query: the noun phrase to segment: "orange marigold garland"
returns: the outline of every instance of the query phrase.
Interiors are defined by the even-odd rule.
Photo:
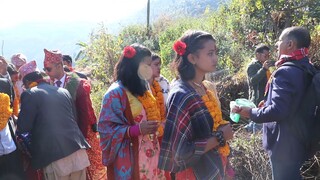
[[[20,103],[20,97],[18,88],[15,84],[14,86],[15,98],[14,97],[13,108],[13,115],[15,115],[17,117],[19,113]]]
[[[148,91],[146,91],[143,96],[138,96],[138,100],[142,103],[144,109],[145,109],[147,117],[148,120],[152,120],[159,121],[161,120],[161,116],[160,111],[157,105],[157,101],[153,95]],[[163,135],[164,130],[162,126],[159,126],[157,133],[157,136],[160,137]]]
[[[220,125],[228,124],[229,122],[222,119],[222,113],[218,103],[212,91],[208,90],[207,90],[205,95],[201,97],[204,102],[207,108],[214,121],[213,130],[216,131]],[[230,148],[228,144],[226,142],[226,145],[222,147],[218,147],[220,148],[218,150],[220,154],[226,157],[227,156],[230,154]]]
[[[161,121],[164,121],[166,118],[165,109],[166,111],[165,107],[163,94],[162,89],[159,83],[155,80],[154,80],[152,85],[151,87],[152,93],[155,97],[157,102],[158,108],[160,109]]]
[[[3,93],[0,93],[0,103],[1,101],[0,106],[0,130],[2,130],[7,124],[8,120],[12,114],[12,109],[10,107],[10,98],[7,94]]]
[[[36,82],[32,82],[29,84],[29,88],[31,88],[37,86],[39,84]]]

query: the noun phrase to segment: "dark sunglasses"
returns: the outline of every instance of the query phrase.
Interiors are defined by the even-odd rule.
[[[52,68],[48,67],[43,68],[44,72],[45,71],[51,72]]]

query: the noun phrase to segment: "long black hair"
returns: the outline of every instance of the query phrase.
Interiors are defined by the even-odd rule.
[[[116,81],[120,80],[123,85],[134,95],[138,95],[142,96],[145,92],[147,89],[145,80],[140,79],[138,75],[138,70],[140,62],[142,62],[145,57],[150,56],[151,56],[151,51],[143,45],[135,43],[136,44],[129,45],[134,48],[136,52],[135,56],[131,58],[127,58],[123,54],[120,59],[116,65],[114,71],[114,80]]]
[[[193,64],[189,62],[187,56],[190,54],[196,54],[199,50],[204,48],[203,44],[207,41],[210,40],[216,41],[215,40],[211,34],[207,32],[202,31],[188,30],[182,36],[179,40],[185,43],[187,47],[186,48],[186,52],[181,56],[177,53],[176,56],[175,60],[172,65],[173,69],[178,73],[178,77],[185,81],[192,80],[195,76],[195,68]]]

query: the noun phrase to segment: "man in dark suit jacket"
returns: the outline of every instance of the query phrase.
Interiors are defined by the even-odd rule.
[[[43,169],[45,176],[55,179],[54,177],[63,178],[66,176],[71,176],[76,177],[73,179],[85,179],[86,177],[85,169],[89,166],[89,162],[86,149],[90,147],[81,132],[75,120],[72,98],[67,90],[50,85],[45,82],[40,72],[36,71],[36,61],[32,61],[20,67],[19,71],[22,77],[23,83],[27,90],[22,93],[21,98],[21,108],[17,124],[17,134],[29,134],[31,137],[31,146],[30,150],[32,165],[35,169]]]

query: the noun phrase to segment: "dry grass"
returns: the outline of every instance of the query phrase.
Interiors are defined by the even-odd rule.
[[[241,126],[235,131],[234,140],[230,144],[232,148],[232,153],[231,162],[236,172],[236,180],[265,180],[272,179],[270,166],[268,156],[262,147],[262,132],[255,133],[257,134],[252,134],[248,132]]]

